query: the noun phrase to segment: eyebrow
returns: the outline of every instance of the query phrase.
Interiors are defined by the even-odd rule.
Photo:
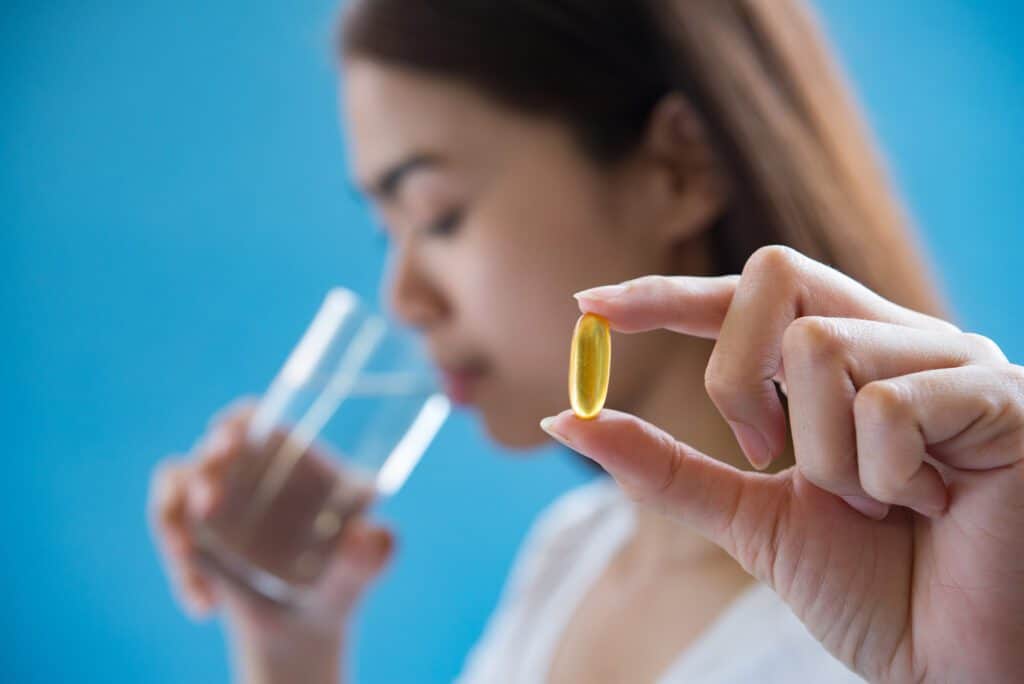
[[[440,158],[435,155],[423,153],[419,153],[395,164],[381,174],[367,185],[367,191],[371,196],[384,200],[392,199],[397,193],[403,181],[413,172],[440,164]]]

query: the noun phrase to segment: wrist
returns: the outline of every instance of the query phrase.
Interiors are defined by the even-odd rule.
[[[302,631],[282,635],[240,630],[233,635],[235,659],[234,667],[237,681],[247,684],[272,684],[296,682],[323,683],[337,684],[340,680],[340,665],[344,639],[341,629],[332,632]]]

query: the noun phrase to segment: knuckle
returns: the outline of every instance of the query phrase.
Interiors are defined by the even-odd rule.
[[[1004,369],[999,370],[1007,376],[1009,397],[1006,400],[1006,410],[1014,417],[1015,421],[1019,426],[1024,427],[1024,367],[1016,364],[1010,364]]]
[[[932,316],[927,316],[927,320],[932,324],[937,331],[941,332],[945,332],[953,334],[962,334],[964,331],[959,327],[950,321],[940,318]]]
[[[736,390],[737,386],[735,379],[729,377],[719,369],[719,364],[713,359],[709,363],[705,372],[704,381],[706,393],[719,408],[724,411],[728,409],[728,405]]]
[[[675,485],[686,456],[678,442],[668,437],[664,437],[664,452],[669,455],[666,471],[661,482],[656,491],[656,495],[663,495],[672,490]]]
[[[1014,399],[1018,405],[1024,406],[1024,366],[1014,364],[1010,364],[1004,371],[1009,377]]]
[[[888,380],[872,381],[863,386],[857,393],[854,399],[853,408],[855,417],[861,419],[865,418],[873,422],[889,420],[901,413],[908,404],[909,398],[907,390],[899,383]]]
[[[744,273],[753,272],[764,274],[770,274],[774,279],[781,278],[788,280],[799,271],[801,260],[805,257],[789,246],[775,244],[761,247],[754,252],[745,264]]]
[[[966,338],[969,347],[972,351],[974,356],[979,359],[1000,363],[1006,363],[1008,360],[998,344],[988,337],[977,333],[970,332],[961,334]]]
[[[791,360],[797,363],[815,363],[837,359],[845,355],[847,342],[846,337],[833,320],[822,316],[804,316],[793,321],[784,332],[782,342],[782,351],[785,365],[788,369],[793,367]]]
[[[972,376],[981,382],[979,389],[983,387],[994,389],[997,391],[976,391],[971,394],[971,402],[975,411],[990,421],[996,420],[1010,410],[1012,403],[1003,391],[998,391],[1004,387],[1005,375],[1003,369],[981,366],[959,368],[949,374],[951,378],[961,378],[969,382]]]

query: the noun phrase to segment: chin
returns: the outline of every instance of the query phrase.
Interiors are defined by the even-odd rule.
[[[551,438],[543,432],[539,426],[540,416],[536,419],[520,416],[511,415],[506,411],[488,411],[482,408],[477,412],[477,417],[482,423],[489,438],[494,442],[507,449],[520,450],[534,449],[551,443]]]

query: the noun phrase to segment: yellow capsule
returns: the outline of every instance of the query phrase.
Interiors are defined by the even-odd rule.
[[[596,417],[605,403],[609,383],[611,351],[611,339],[608,321],[599,315],[588,313],[583,315],[577,320],[571,344],[569,376],[569,396],[571,406],[576,416],[582,419],[592,419]]]

